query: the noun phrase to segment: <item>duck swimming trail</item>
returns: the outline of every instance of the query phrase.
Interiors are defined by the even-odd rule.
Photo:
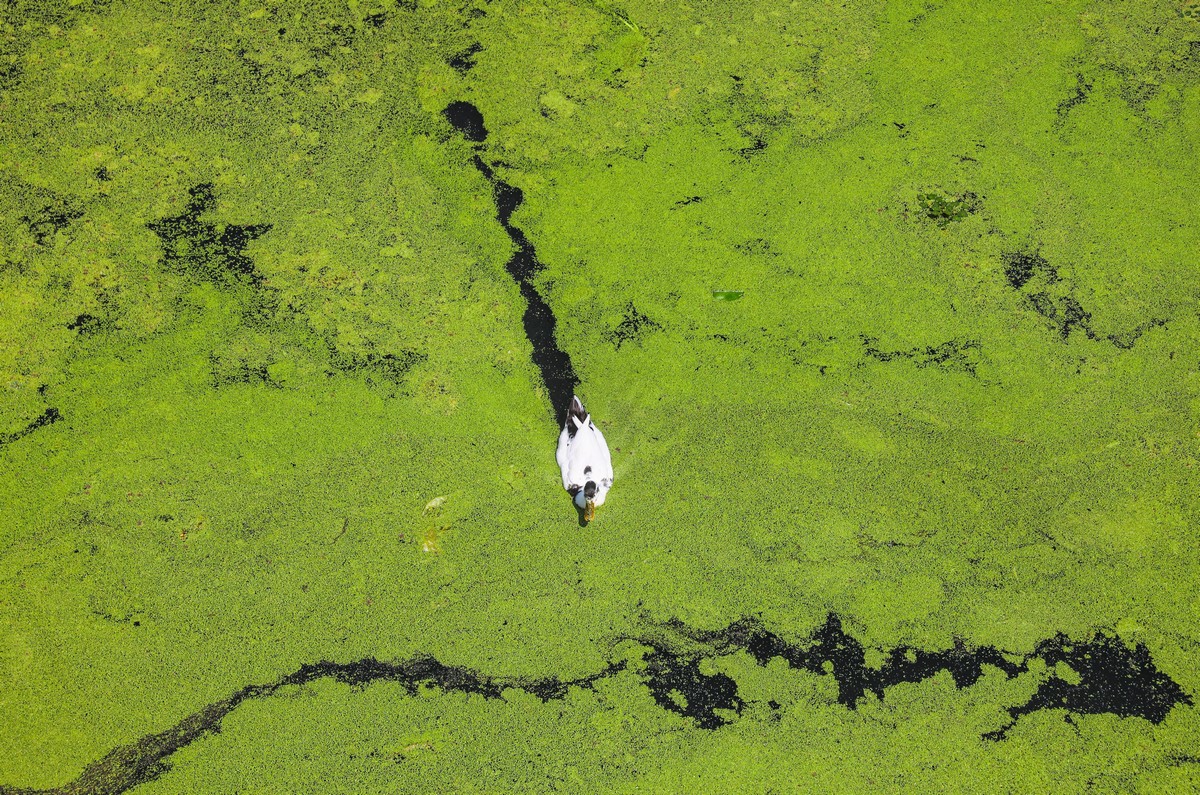
[[[558,346],[555,335],[556,319],[551,308],[534,286],[534,278],[545,266],[538,260],[534,246],[520,229],[511,223],[512,216],[525,198],[521,189],[502,180],[478,153],[488,134],[481,112],[471,103],[460,101],[449,104],[443,112],[446,119],[469,141],[475,143],[477,152],[472,163],[491,184],[499,222],[517,248],[504,267],[517,283],[526,304],[523,320],[524,331],[532,347],[532,358],[540,373],[547,390],[556,421],[560,425],[564,422],[579,381],[569,355]]]

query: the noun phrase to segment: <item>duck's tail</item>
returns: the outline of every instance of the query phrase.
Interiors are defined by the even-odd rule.
[[[587,421],[588,415],[583,405],[578,396],[573,396],[566,423],[567,428],[570,436],[574,437],[575,432],[578,427],[582,427]],[[571,422],[572,418],[576,419],[576,423]]]

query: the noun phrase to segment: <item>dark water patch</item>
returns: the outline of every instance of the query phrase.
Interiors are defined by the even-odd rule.
[[[1049,322],[1064,343],[1069,341],[1072,331],[1079,329],[1088,339],[1095,340],[1101,338],[1091,327],[1091,313],[1086,311],[1075,297],[1069,293],[1060,295],[1054,295],[1046,290],[1026,295],[1030,307]]]
[[[991,647],[971,647],[958,639],[950,649],[930,651],[904,646],[884,651],[884,663],[879,668],[867,666],[865,646],[845,631],[839,617],[831,612],[823,624],[802,644],[789,642],[777,634],[768,630],[757,619],[743,619],[719,631],[695,632],[677,623],[671,625],[673,629],[710,647],[715,654],[728,654],[740,650],[747,651],[761,667],[778,658],[784,660],[790,668],[833,677],[838,687],[837,702],[853,711],[868,692],[883,700],[888,689],[902,683],[919,683],[944,671],[948,672],[959,689],[974,685],[983,675],[983,665],[994,666],[1011,678],[1026,670],[1026,663],[1012,663],[999,651]]]
[[[216,204],[212,183],[202,183],[190,189],[188,202],[182,214],[148,223],[147,227],[159,237],[163,253],[162,263],[174,270],[225,288],[240,286],[262,287],[262,277],[244,250],[249,243],[265,234],[272,228],[270,224],[241,225],[235,224],[218,224],[202,220],[201,216],[214,208]]]
[[[1132,111],[1143,118],[1147,116],[1147,104],[1157,97],[1162,87],[1156,82],[1145,81],[1133,79],[1123,75],[1126,79],[1121,83],[1118,89],[1118,93]]]
[[[675,202],[674,207],[680,207],[702,202],[705,197],[699,196],[692,196]]]
[[[44,246],[53,242],[54,238],[58,232],[64,230],[74,221],[84,216],[83,210],[73,202],[67,199],[57,198],[36,211],[20,218],[28,228],[39,246]]]
[[[65,327],[69,330],[76,331],[81,335],[93,334],[104,330],[108,325],[106,321],[89,313],[81,313],[71,322]]]
[[[1153,328],[1166,326],[1168,321],[1163,318],[1152,318],[1126,332],[1111,334],[1107,335],[1107,339],[1116,347],[1123,350],[1131,349],[1145,332]]]
[[[1002,255],[1005,276],[1011,286],[1018,291],[1036,275],[1044,274],[1050,282],[1057,281],[1057,272],[1038,252],[1029,252],[1017,251]]]
[[[864,355],[882,362],[888,362],[899,359],[911,361],[919,368],[935,367],[944,371],[963,372],[975,377],[982,349],[981,344],[978,340],[950,340],[933,347],[916,347],[907,350],[885,351],[878,348],[878,338],[862,336]]]
[[[699,729],[716,730],[745,709],[736,680],[724,673],[704,674],[701,660],[745,651],[762,667],[778,657],[791,668],[834,678],[838,688],[837,702],[853,711],[868,692],[883,700],[888,689],[903,683],[918,683],[946,671],[960,690],[975,685],[990,666],[1011,679],[1030,672],[1030,662],[1039,660],[1052,672],[1026,703],[1009,708],[1010,723],[982,737],[997,742],[1025,715],[1044,709],[1062,709],[1071,714],[1113,714],[1123,718],[1138,717],[1158,725],[1178,704],[1191,705],[1193,700],[1171,679],[1156,668],[1144,644],[1131,647],[1100,632],[1090,641],[1074,642],[1061,634],[1042,642],[1018,661],[991,646],[971,646],[958,639],[950,649],[926,650],[903,645],[886,651],[880,667],[867,666],[864,644],[845,631],[838,616],[831,612],[805,642],[794,643],[765,628],[758,619],[747,618],[715,631],[693,630],[677,620],[665,624],[672,633],[689,641],[690,650],[660,638],[637,641],[647,647],[637,674],[659,708],[690,718]],[[532,694],[544,702],[564,699],[572,688],[592,689],[596,683],[628,669],[624,661],[612,662],[589,676],[567,680],[493,677],[469,668],[445,665],[432,656],[420,655],[397,663],[368,658],[349,663],[320,662],[307,664],[273,682],[247,686],[185,718],[175,726],[116,749],[86,767],[78,778],[59,788],[36,790],[0,786],[0,795],[24,793],[95,793],[117,795],[170,771],[169,756],[198,739],[219,732],[224,718],[246,700],[273,696],[282,688],[302,686],[327,678],[360,690],[375,682],[397,682],[412,696],[425,689],[476,695],[489,700],[500,699],[509,688]],[[782,707],[774,701],[768,703],[774,714]]]
[[[661,325],[637,309],[631,300],[627,305],[624,316],[620,323],[604,336],[618,351],[623,344],[631,342],[639,345],[646,334],[663,329]]]
[[[471,103],[463,101],[451,102],[444,110],[443,114],[449,123],[464,136],[467,140],[478,143],[484,142],[488,134],[481,111]]]
[[[18,84],[23,73],[20,62],[16,61],[12,62],[0,62],[0,91],[6,90],[10,90]]]
[[[60,787],[39,790],[0,786],[0,795],[83,795],[118,795],[153,780],[170,771],[170,757],[181,749],[208,735],[219,733],[224,718],[246,701],[273,696],[283,688],[304,686],[322,679],[329,679],[360,689],[376,682],[392,682],[402,685],[409,695],[415,695],[423,688],[433,688],[445,693],[457,692],[475,695],[491,700],[502,699],[505,690],[514,689],[530,693],[545,701],[563,699],[572,688],[591,689],[596,681],[614,675],[626,667],[621,663],[611,664],[596,674],[575,680],[503,678],[491,677],[464,667],[446,665],[431,656],[419,655],[405,661],[396,663],[367,658],[351,663],[320,662],[307,664],[271,683],[245,686],[227,698],[204,707],[165,731],[147,736],[127,745],[121,746],[85,768],[78,778]]]
[[[17,441],[40,429],[63,419],[57,408],[49,407],[38,417],[33,420],[25,427],[17,431],[6,434],[0,434],[0,446],[4,446]]]
[[[1058,103],[1056,107],[1056,113],[1060,124],[1064,122],[1073,108],[1085,102],[1088,98],[1094,85],[1085,79],[1082,73],[1076,73],[1076,84],[1069,96]]]
[[[545,266],[538,260],[535,248],[522,231],[511,223],[512,216],[523,201],[523,192],[499,177],[478,153],[471,159],[475,167],[491,184],[499,222],[515,246],[515,250],[504,267],[517,284],[527,306],[523,316],[523,328],[532,347],[532,358],[547,389],[556,421],[560,424],[564,421],[579,382],[569,355],[558,347],[555,333],[556,319],[551,308],[534,285],[534,278]],[[473,104],[461,101],[452,103],[444,110],[444,117],[470,141],[483,142],[487,134],[482,115]]]
[[[363,20],[364,23],[374,28],[380,28],[384,26],[388,19],[388,15],[385,11],[368,15]]]
[[[923,217],[934,222],[941,228],[946,228],[950,223],[962,220],[978,211],[981,206],[981,198],[976,194],[970,191],[954,196],[945,196],[932,192],[917,195],[917,201]]]
[[[760,137],[755,137],[749,145],[739,148],[736,153],[744,159],[749,160],[754,155],[765,150],[769,143],[764,139]]]
[[[716,711],[723,710],[740,713],[746,704],[738,694],[737,683],[730,677],[722,673],[707,675],[700,671],[700,658],[680,656],[666,649],[657,649],[646,657],[646,683],[655,702],[662,708],[692,719],[700,729],[713,730],[730,722]]]
[[[948,672],[958,689],[974,686],[984,675],[984,664],[999,669],[1011,679],[1024,670],[1022,666],[1011,662],[993,647],[969,647],[960,639],[955,639],[954,646],[947,650],[929,651],[903,646],[890,650],[882,667],[870,677],[866,687],[881,700],[886,689],[900,683],[917,683],[933,677],[943,671]]]
[[[1053,672],[1026,703],[1008,708],[1012,721],[998,730],[984,734],[985,739],[1001,740],[1022,716],[1044,709],[1062,709],[1075,714],[1112,714],[1123,718],[1138,717],[1157,725],[1162,722],[1177,704],[1192,705],[1192,700],[1177,683],[1157,669],[1146,646],[1140,643],[1131,648],[1118,639],[1102,634],[1087,642],[1073,642],[1061,634],[1039,644],[1031,656],[1042,659]],[[1064,678],[1059,672],[1063,664],[1073,673]]]
[[[1057,317],[1052,314],[1048,317],[1058,323],[1060,336],[1065,341],[1069,338],[1070,332],[1076,328],[1081,329],[1089,339],[1096,339],[1095,334],[1091,328],[1091,313],[1085,310],[1074,296],[1068,294],[1059,298],[1059,305],[1061,312]]]
[[[1004,275],[1009,285],[1023,295],[1028,306],[1049,323],[1063,342],[1068,342],[1074,330],[1082,332],[1087,339],[1094,341],[1107,341],[1120,350],[1130,350],[1149,329],[1166,326],[1169,321],[1165,318],[1153,317],[1126,331],[1104,334],[1097,332],[1092,325],[1092,314],[1084,308],[1073,292],[1073,288],[1064,284],[1055,267],[1036,252],[1014,251],[1002,255]]]
[[[461,74],[464,74],[476,66],[476,61],[475,56],[483,49],[481,43],[475,42],[462,51],[454,55],[447,59],[447,64],[453,68]]]
[[[1074,684],[1054,673],[1025,704],[1009,708],[1012,721],[1003,728],[983,735],[984,739],[1000,740],[1022,716],[1044,709],[1063,709],[1076,714],[1113,714],[1123,718],[1139,717],[1158,725],[1177,704],[1192,705],[1192,700],[1179,685],[1156,668],[1145,645],[1132,648],[1100,632],[1089,641],[1073,642],[1061,634],[1042,642],[1018,661],[992,646],[970,646],[958,638],[950,649],[930,651],[903,645],[883,652],[885,662],[877,668],[866,665],[866,648],[845,631],[839,618],[830,612],[825,623],[812,634],[807,643],[791,643],[765,628],[757,619],[744,619],[718,631],[694,631],[675,621],[667,625],[674,631],[705,646],[710,654],[723,655],[744,649],[762,667],[778,657],[792,668],[833,677],[838,687],[838,703],[852,710],[868,692],[883,700],[888,689],[903,683],[919,683],[944,671],[950,674],[958,690],[974,685],[984,676],[984,665],[998,670],[1010,679],[1029,672],[1032,660],[1039,660],[1052,670],[1063,662],[1078,675]]]
[[[272,386],[280,386],[271,379],[268,369],[269,364],[261,361],[255,362],[246,358],[219,351],[214,351],[209,354],[210,382],[214,389],[239,384],[262,384]]]
[[[770,256],[775,257],[779,256],[779,252],[775,249],[769,241],[763,238],[754,238],[734,245],[734,249],[740,253],[750,256]]]
[[[380,354],[373,351],[361,354],[343,352],[330,345],[329,350],[330,364],[335,370],[360,376],[368,386],[382,389],[390,397],[394,397],[402,385],[407,374],[414,368],[427,360],[427,354],[413,350],[403,350],[393,353]]]

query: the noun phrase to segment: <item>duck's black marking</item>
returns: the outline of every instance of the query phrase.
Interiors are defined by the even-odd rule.
[[[41,428],[59,421],[63,418],[57,408],[49,407],[38,417],[33,420],[25,427],[17,431],[6,434],[0,434],[0,446],[4,446],[19,440]]]
[[[477,153],[471,162],[491,184],[498,220],[517,248],[504,267],[517,283],[527,305],[522,324],[532,347],[532,359],[538,368],[548,392],[556,422],[565,422],[576,387],[579,383],[569,355],[558,347],[555,337],[556,319],[551,308],[535,287],[534,279],[544,266],[537,258],[535,248],[522,231],[511,223],[512,216],[523,200],[522,190],[503,181]],[[467,139],[478,143],[486,140],[487,133],[482,114],[469,102],[453,102],[445,109],[444,115]]]
[[[592,466],[586,466],[584,469],[584,473],[585,475],[590,474],[592,470]]]
[[[578,428],[589,422],[589,417],[587,411],[578,397],[573,395],[568,411],[568,418],[565,423],[569,437],[573,439],[577,432]],[[578,424],[570,421],[572,418],[576,420]],[[590,472],[590,467],[586,470]]]
[[[486,699],[501,699],[508,688],[527,692],[546,702],[563,699],[572,688],[590,689],[598,682],[627,670],[639,677],[658,707],[691,719],[699,730],[716,730],[742,713],[747,702],[740,696],[736,679],[724,673],[705,674],[700,662],[746,650],[761,666],[779,657],[791,668],[834,678],[838,686],[837,701],[852,711],[869,692],[882,700],[895,684],[920,682],[945,670],[958,688],[970,687],[981,679],[986,665],[1010,678],[1029,673],[1029,663],[1037,658],[1052,672],[1062,663],[1074,670],[1079,682],[1072,684],[1053,672],[1025,704],[1009,707],[1010,723],[982,737],[999,742],[1022,716],[1044,709],[1064,709],[1070,714],[1113,714],[1161,723],[1177,704],[1192,705],[1191,697],[1155,666],[1145,645],[1128,646],[1102,633],[1085,642],[1073,642],[1061,635],[1041,643],[1018,662],[990,646],[975,647],[958,640],[950,649],[930,651],[903,646],[886,651],[880,668],[867,667],[865,647],[845,631],[839,618],[831,613],[806,643],[789,643],[754,619],[744,619],[717,631],[696,631],[677,621],[668,622],[665,629],[678,640],[630,637],[646,647],[642,665],[629,669],[623,661],[611,662],[592,675],[570,680],[493,677],[465,667],[448,666],[425,654],[397,663],[368,658],[350,663],[319,662],[305,665],[271,683],[245,686],[227,698],[200,709],[171,728],[120,747],[87,766],[78,778],[59,788],[37,790],[0,786],[0,795],[30,795],[36,793],[117,795],[168,772],[171,755],[198,739],[219,731],[224,718],[246,700],[273,696],[284,687],[302,686],[327,677],[359,689],[377,681],[399,682],[411,696],[425,688],[476,695]],[[779,702],[767,702],[773,712],[780,708]]]
[[[585,497],[590,500],[594,498],[597,492],[597,485],[594,481],[590,480],[585,483],[584,490]]]

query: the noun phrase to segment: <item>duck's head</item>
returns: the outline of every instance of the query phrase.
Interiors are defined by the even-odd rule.
[[[582,494],[584,499],[583,514],[584,521],[590,522],[594,519],[595,511],[595,503],[594,499],[597,491],[597,484],[593,481],[588,481],[585,485]]]

